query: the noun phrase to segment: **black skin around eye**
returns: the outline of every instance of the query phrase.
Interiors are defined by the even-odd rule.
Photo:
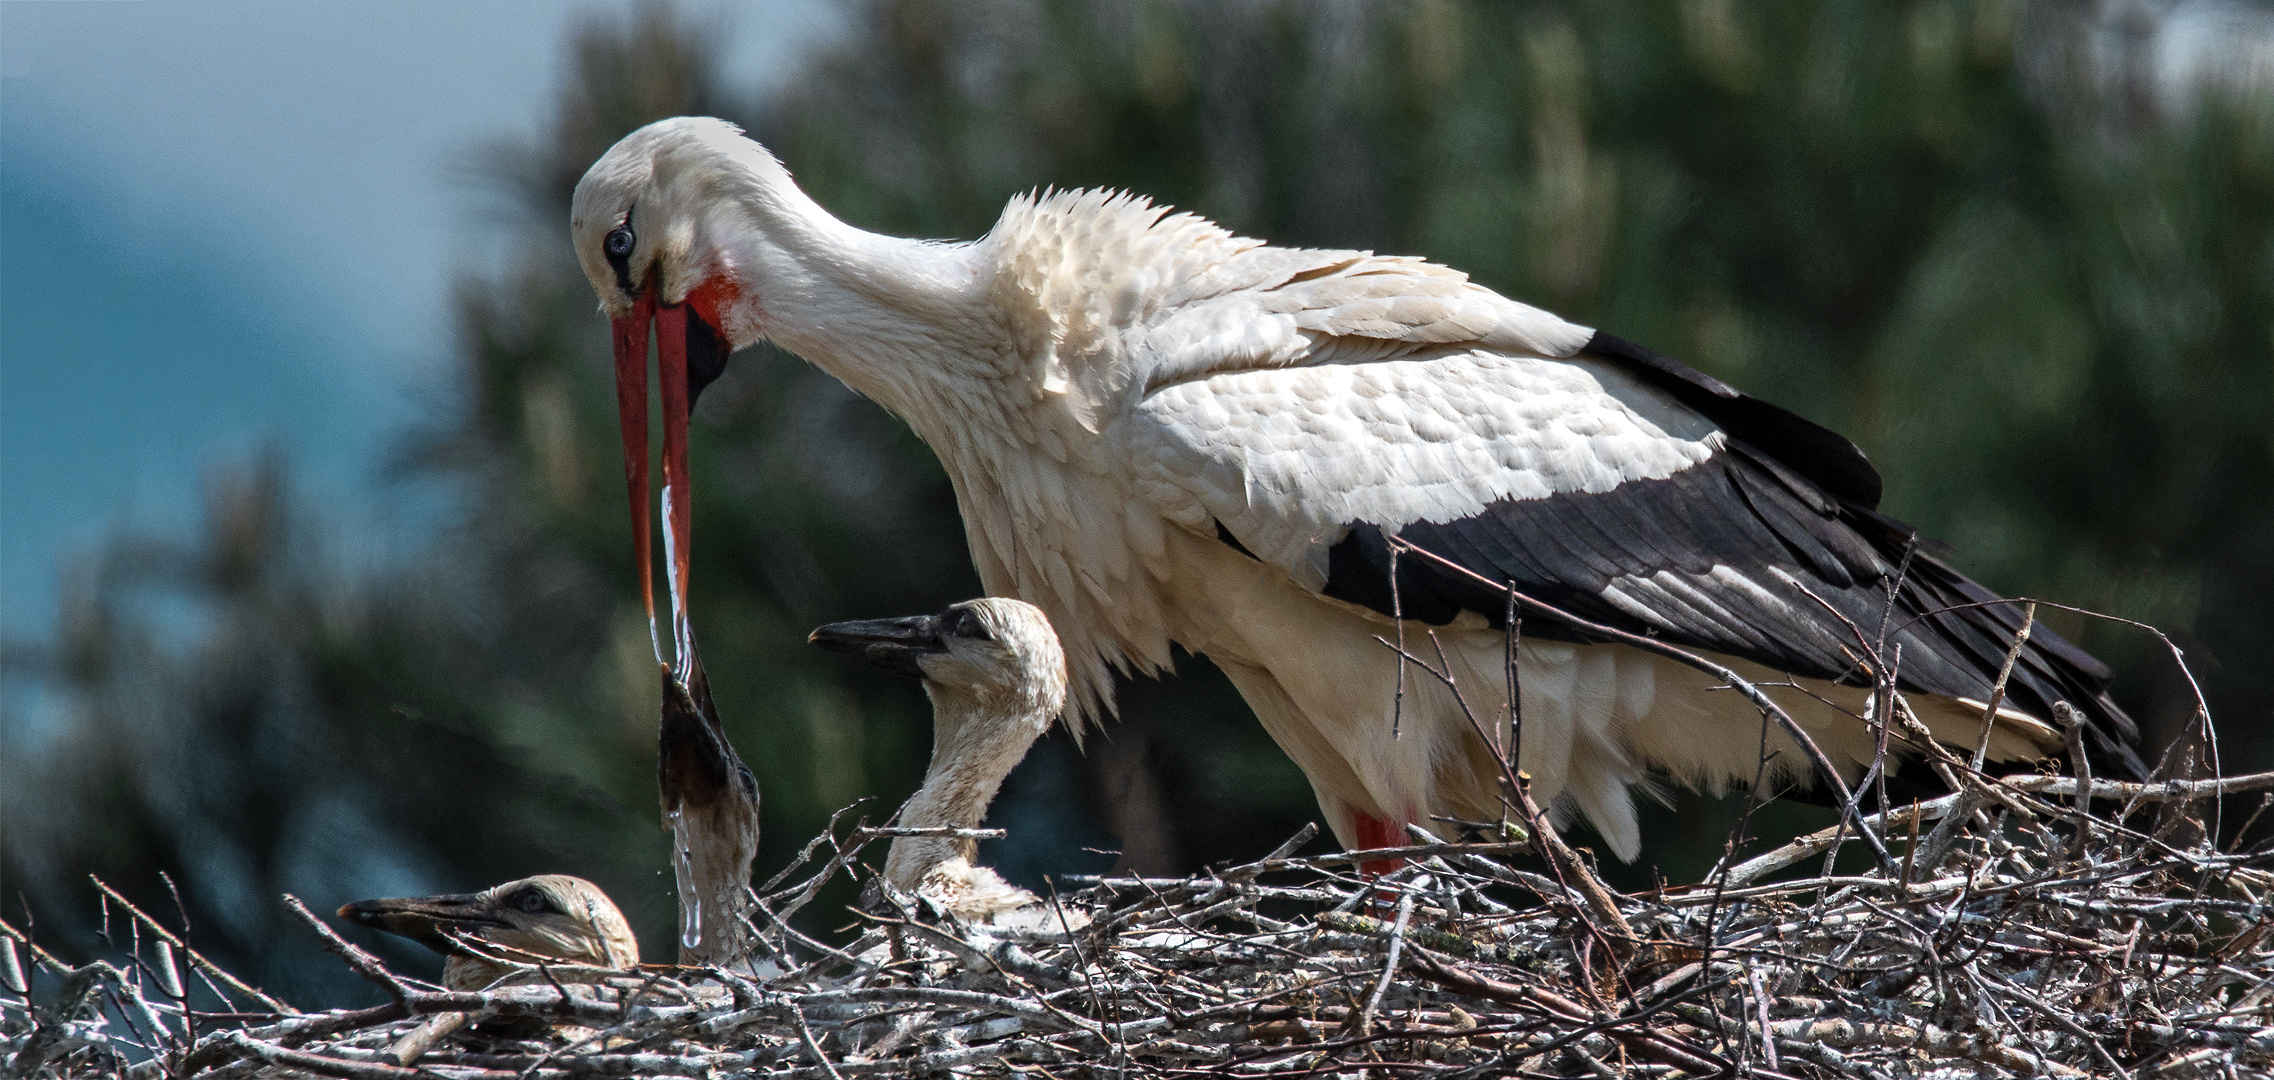
[[[522,911],[533,914],[543,913],[551,910],[551,905],[541,892],[532,889],[521,892],[515,899],[516,906]]]
[[[631,225],[631,212],[627,211],[625,219],[605,236],[603,242],[603,251],[613,271],[617,284],[628,299],[634,295],[629,258],[636,245],[636,238]]]

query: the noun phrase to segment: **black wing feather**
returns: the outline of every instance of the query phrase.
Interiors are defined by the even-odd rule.
[[[1876,509],[1882,493],[1882,480],[1858,447],[1846,438],[1786,410],[1740,392],[1722,382],[1644,346],[1599,331],[1580,349],[1580,355],[1612,361],[1649,383],[1664,390],[1713,421],[1732,436],[1766,452],[1839,499]]]
[[[1755,661],[1797,675],[1864,684],[1855,634],[1901,644],[1899,682],[1908,692],[1985,699],[2020,624],[2019,602],[2004,601],[1917,546],[1914,530],[1876,511],[1879,477],[1852,442],[1630,342],[1598,334],[1584,353],[1619,363],[1720,424],[1729,442],[1709,460],[1662,479],[1631,481],[1606,492],[1567,492],[1540,499],[1498,501],[1459,521],[1407,523],[1400,538],[1586,620]],[[1443,625],[1469,610],[1501,624],[1505,594],[1418,557],[1401,558],[1392,594],[1389,544],[1377,524],[1360,521],[1329,549],[1326,594],[1386,613]],[[2087,717],[2089,749],[2105,769],[2142,776],[2134,722],[2107,696],[2108,668],[2040,624],[2009,679],[2007,697],[2020,709],[2049,719],[2054,701],[2068,701]],[[1559,640],[1587,641],[1581,629],[1533,614],[1525,619],[1525,634]],[[1753,587],[1740,587],[1712,574],[1724,566]],[[1605,595],[1614,586],[1634,599],[1625,607]]]

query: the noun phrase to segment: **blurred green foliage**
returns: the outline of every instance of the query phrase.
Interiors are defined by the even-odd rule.
[[[704,112],[738,120],[780,155],[820,203],[867,229],[960,239],[981,234],[1009,195],[1041,185],[1127,187],[1273,241],[1425,254],[1506,293],[1643,342],[1852,435],[1888,476],[1887,510],[1956,545],[1958,563],[1993,587],[2153,622],[2186,644],[2223,727],[2228,768],[2274,766],[2274,553],[2274,109],[2255,99],[2160,115],[2107,88],[2068,13],[2001,0],[1381,4],[884,0],[851,9],[843,39],[816,51],[764,101],[741,101],[720,84],[711,34],[656,5],[582,30],[552,128],[539,141],[490,147],[487,172],[528,233],[514,268],[463,290],[460,368],[429,429],[406,436],[403,472],[452,484],[462,513],[408,566],[372,574],[326,562],[319,512],[295,506],[273,461],[218,475],[203,536],[119,539],[85,568],[54,642],[9,652],[9,678],[40,680],[36,708],[9,695],[0,871],[64,951],[95,951],[87,871],[172,911],[156,872],[174,872],[204,944],[276,990],[349,994],[271,901],[288,888],[322,907],[377,893],[471,888],[542,869],[592,876],[621,900],[653,952],[665,948],[671,908],[654,808],[655,671],[631,576],[605,331],[564,241],[567,195],[586,165],[622,133],[659,116]],[[929,742],[921,693],[802,643],[820,621],[927,611],[978,592],[944,474],[904,426],[796,359],[763,347],[738,357],[698,408],[696,609],[721,713],[765,790],[765,874],[856,797],[880,818],[916,783]],[[1078,758],[1059,737],[1008,786],[996,820],[1047,842],[993,852],[1034,872],[1102,862],[1079,849],[1122,840],[1164,870],[1264,850],[1313,814],[1308,788],[1206,662],[1185,660],[1181,679],[1124,686],[1124,721]],[[2046,620],[2110,660],[2158,746],[2185,720],[2192,698],[2151,637],[2056,613]],[[1720,853],[1731,808],[1683,794],[1683,813],[1650,816],[1644,859],[1620,880],[1695,877]],[[1811,810],[1778,808],[1756,831],[1811,824]]]

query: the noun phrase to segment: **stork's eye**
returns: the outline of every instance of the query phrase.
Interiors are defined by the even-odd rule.
[[[993,640],[994,636],[972,610],[966,609],[957,613],[952,630],[956,636],[979,640]]]
[[[625,225],[619,225],[606,235],[603,246],[605,254],[612,260],[619,260],[627,258],[635,247],[636,239],[630,228]]]
[[[542,914],[557,910],[541,890],[534,888],[520,890],[510,902],[521,911],[532,914]]]

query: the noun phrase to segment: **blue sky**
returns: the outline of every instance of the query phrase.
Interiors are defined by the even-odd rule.
[[[0,633],[37,637],[53,626],[57,570],[119,523],[166,529],[193,523],[201,469],[275,443],[287,450],[298,480],[369,535],[417,528],[374,481],[380,455],[448,371],[451,280],[494,259],[506,233],[482,220],[482,203],[455,176],[456,164],[487,138],[534,134],[546,120],[568,33],[582,18],[621,16],[628,3],[541,3],[33,2],[0,2]],[[751,89],[837,25],[825,0],[682,3],[682,8],[723,19],[736,83]]]

